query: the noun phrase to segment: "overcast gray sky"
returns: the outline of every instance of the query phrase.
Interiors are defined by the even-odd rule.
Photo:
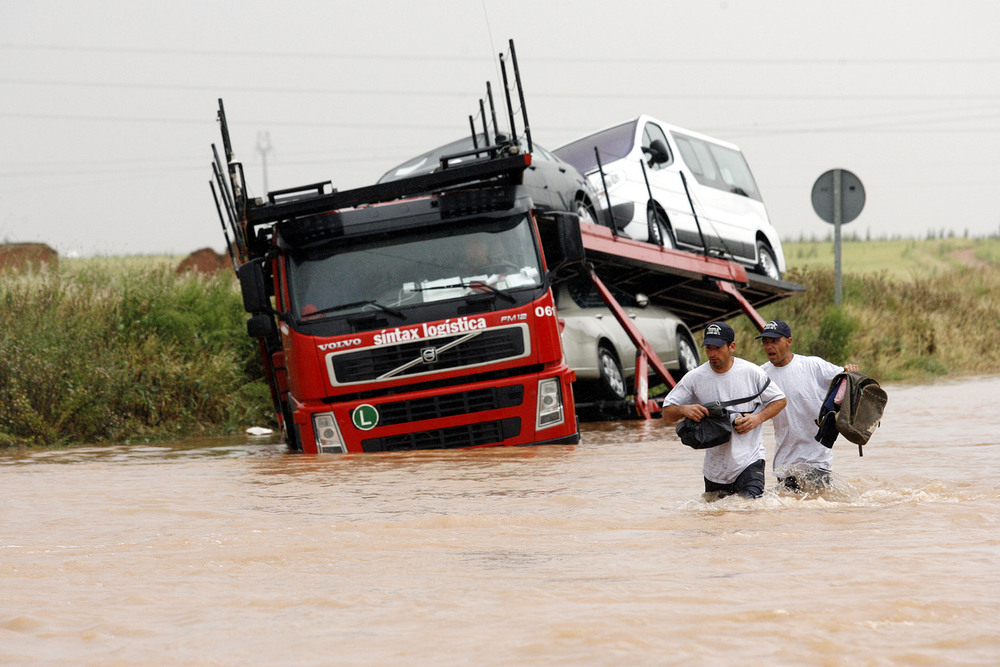
[[[738,143],[751,164],[774,224],[784,239],[823,238],[833,229],[813,213],[809,196],[816,177],[832,167],[848,168],[860,177],[868,193],[865,210],[844,232],[922,238],[932,229],[981,236],[1000,233],[1000,3],[986,1],[640,0],[549,2],[542,0],[175,1],[119,0],[0,0],[0,241],[45,241],[64,255],[184,254],[206,245],[222,251],[224,240],[209,188],[211,143],[219,144],[216,98],[224,98],[236,152],[254,195],[263,193],[263,155],[267,156],[268,187],[275,189],[328,180],[341,189],[370,184],[399,161],[463,135],[489,80],[499,89],[496,55],[514,38],[535,141],[550,148],[641,113]]]

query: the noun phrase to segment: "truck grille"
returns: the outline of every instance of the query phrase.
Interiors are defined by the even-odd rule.
[[[442,417],[446,417],[518,406],[523,402],[524,388],[519,385],[506,387],[494,387],[478,390],[426,397],[410,400],[378,404],[380,425],[386,426]]]
[[[520,418],[515,417],[496,421],[467,425],[378,438],[365,439],[361,442],[364,452],[382,452],[427,449],[439,449],[460,448],[501,443],[506,439],[520,435],[521,425]]]
[[[467,335],[463,334],[371,348],[329,355],[327,361],[331,375],[331,384],[338,385],[373,381],[412,362],[414,364],[391,375],[392,379],[418,375],[522,357],[526,355],[526,326],[517,326],[485,330],[452,348],[436,353],[439,349]],[[426,355],[427,350],[433,350],[436,354]]]

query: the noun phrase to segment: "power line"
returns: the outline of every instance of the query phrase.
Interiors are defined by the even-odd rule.
[[[492,57],[444,54],[423,55],[411,53],[387,54],[344,52],[236,50],[92,45],[62,45],[35,43],[0,43],[0,49],[80,53],[94,53],[165,56],[283,58],[387,61],[405,62],[420,61],[454,62],[491,61]],[[530,59],[536,63],[559,63],[682,65],[784,65],[801,66],[834,65],[840,66],[901,65],[923,66],[930,65],[994,65],[1000,63],[1000,57],[959,57],[949,58],[927,57],[897,57],[875,58],[851,57],[810,58],[788,57],[753,58],[743,57],[644,57],[566,56],[536,56]]]
[[[315,95],[352,95],[378,97],[384,96],[468,98],[475,93],[464,91],[377,89],[253,86],[239,86],[208,84],[181,84],[134,82],[110,82],[0,78],[0,84],[48,87],[74,87],[100,89],[121,89],[208,92],[220,94],[227,92],[282,95],[294,94]],[[888,93],[834,93],[812,94],[795,93],[785,94],[763,93],[681,93],[675,92],[653,93],[643,92],[639,97],[652,100],[757,101],[779,102],[810,101],[830,102],[845,101],[1000,101],[1000,93],[964,93],[957,96],[954,92]],[[581,100],[619,99],[624,95],[636,95],[622,92],[552,92],[532,91],[532,98],[548,99]]]

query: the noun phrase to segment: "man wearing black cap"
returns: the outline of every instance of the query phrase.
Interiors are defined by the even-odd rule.
[[[815,421],[833,378],[845,370],[858,371],[856,364],[838,366],[818,357],[791,353],[792,334],[790,326],[782,320],[772,320],[766,324],[761,334],[755,337],[761,340],[769,361],[761,365],[764,372],[786,392],[787,408],[774,418],[774,425],[776,444],[772,468],[779,482],[787,488],[798,490],[827,486],[830,481],[833,456],[832,449],[826,447],[816,440],[817,428]]]
[[[685,417],[698,422],[709,413],[704,404],[716,401],[724,402],[754,396],[752,400],[729,408],[738,414],[733,423],[733,432],[729,442],[705,450],[703,469],[706,493],[715,493],[721,496],[733,494],[754,498],[763,495],[765,475],[765,452],[760,424],[780,413],[785,405],[785,397],[777,383],[771,382],[761,368],[750,362],[735,356],[735,331],[725,322],[713,322],[706,327],[703,345],[708,361],[685,375],[667,395],[662,409],[663,419],[674,424]]]

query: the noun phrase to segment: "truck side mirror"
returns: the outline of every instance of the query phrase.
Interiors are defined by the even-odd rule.
[[[268,313],[272,310],[267,291],[262,260],[251,260],[238,267],[237,272],[240,284],[244,309],[249,313]]]
[[[248,336],[259,339],[264,338],[268,338],[277,335],[277,328],[273,317],[266,314],[257,314],[250,318],[246,323]]]
[[[558,256],[558,268],[565,266],[582,262],[585,257],[585,250],[583,244],[579,217],[572,213],[554,213]]]

